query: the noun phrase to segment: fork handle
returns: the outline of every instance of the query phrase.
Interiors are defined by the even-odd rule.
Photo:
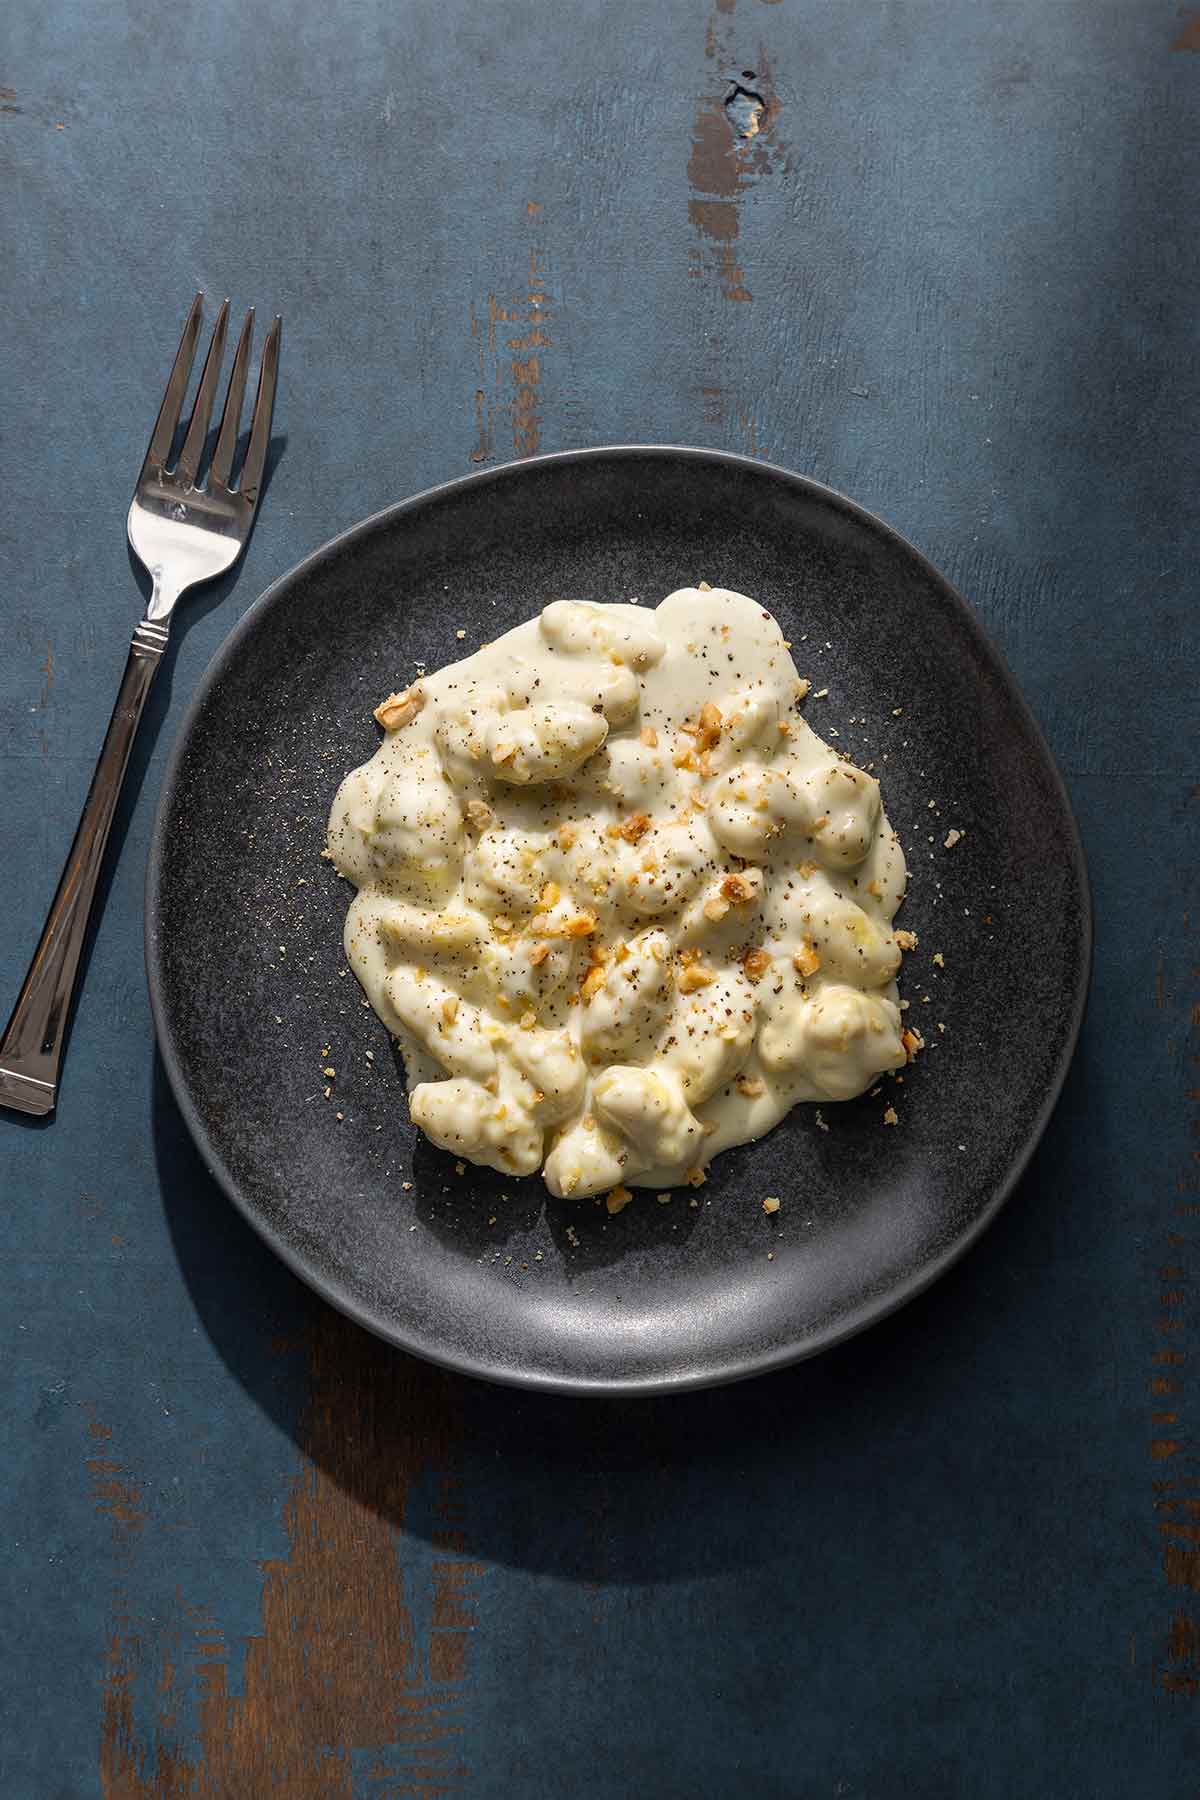
[[[167,642],[168,628],[164,622],[143,619],[135,630],[119,692],[73,842],[36,949],[0,1044],[0,1105],[36,1116],[47,1116],[56,1106],[59,1073],[81,954],[106,846],[144,706]]]

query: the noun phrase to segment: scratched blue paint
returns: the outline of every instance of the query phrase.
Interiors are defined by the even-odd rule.
[[[261,1561],[288,1554],[282,1512],[302,1462],[306,1359],[269,1346],[301,1335],[316,1309],[207,1184],[154,1070],[140,954],[141,882],[153,801],[181,707],[226,629],[273,575],[364,512],[472,465],[481,388],[493,460],[514,454],[506,328],[478,373],[489,300],[522,316],[536,252],[549,315],[535,406],[542,449],[628,438],[759,448],[881,509],[964,586],[1011,659],[1069,777],[1096,878],[1099,942],[1094,1000],[1069,1090],[1024,1190],[965,1266],[902,1315],[819,1363],[733,1393],[602,1410],[463,1387],[459,1473],[467,1554],[486,1564],[459,1708],[464,1793],[588,1796],[1178,1794],[1192,1784],[1200,1695],[1164,1693],[1163,1675],[1200,1676],[1166,1649],[1172,1618],[1200,1615],[1200,1597],[1163,1578],[1155,1480],[1196,1496],[1196,1383],[1184,1367],[1174,1426],[1152,1421],[1161,1265],[1197,1270],[1196,1220],[1175,1211],[1193,1167],[1184,1055],[1197,952],[1182,934],[1197,867],[1194,435],[1198,57],[1175,54],[1176,8],[1079,0],[989,8],[948,0],[874,9],[798,0],[711,13],[689,2],[326,8],[307,0],[186,8],[9,6],[0,163],[7,204],[0,458],[1,713],[6,891],[0,994],[14,994],[84,793],[137,601],[120,522],[182,309],[195,286],[286,315],[279,465],[236,581],[191,602],[143,740],[54,1125],[1,1120],[5,1614],[10,1652],[0,1744],[3,1795],[98,1796],[103,1657],[121,1615],[144,1640],[132,1702],[151,1768],[161,1660],[193,1658],[201,1606],[234,1650],[260,1628]],[[686,206],[697,107],[751,67],[779,104],[764,167],[739,193],[733,255],[754,301],[727,301]],[[436,1512],[423,1477],[396,1545],[426,1633]],[[124,1534],[97,1505],[87,1461],[100,1455],[125,1470],[146,1522]],[[184,1683],[178,1742],[198,1755],[195,1686]],[[357,1751],[355,1794],[376,1793],[371,1755]],[[1178,1346],[1194,1354],[1198,1315],[1188,1298]],[[1155,1463],[1149,1444],[1166,1432],[1184,1449]]]

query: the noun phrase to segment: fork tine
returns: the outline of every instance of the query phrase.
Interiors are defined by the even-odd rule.
[[[252,506],[256,505],[265,464],[274,405],[282,320],[277,314],[268,334],[264,347],[252,422],[250,439],[239,481],[239,491]]]
[[[160,468],[165,464],[179,419],[196,348],[202,316],[203,294],[198,291],[189,311],[143,465],[143,472],[155,465]]]
[[[255,313],[253,306],[248,311],[235,354],[229,385],[210,471],[210,487],[214,485],[227,488],[238,434],[253,333]]]
[[[223,359],[230,300],[226,298],[222,304],[213,331],[185,440],[175,472],[179,480],[194,484],[204,448]]]

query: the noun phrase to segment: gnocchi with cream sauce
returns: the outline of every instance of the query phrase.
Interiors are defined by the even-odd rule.
[[[557,600],[534,619],[384,701],[375,713],[386,734],[376,754],[342,781],[329,816],[328,855],[357,890],[345,923],[345,953],[373,1008],[404,1050],[412,1120],[450,1154],[519,1177],[540,1171],[555,1197],[589,1197],[626,1184],[661,1189],[698,1180],[719,1150],[764,1135],[797,1103],[846,1101],[907,1060],[896,981],[902,950],[891,923],[906,889],[905,857],[882,809],[877,781],[821,740],[800,715],[806,690],[776,620],[746,595],[703,585],[676,590],[656,608]]]

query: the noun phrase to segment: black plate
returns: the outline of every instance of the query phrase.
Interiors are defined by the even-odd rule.
[[[455,481],[363,522],[276,583],[231,631],[182,723],[158,809],[147,881],[147,961],[159,1043],[177,1099],[213,1175],[275,1250],[321,1293],[378,1334],[431,1359],[496,1380],[583,1392],[659,1391],[731,1380],[813,1353],[864,1327],[925,1287],[976,1238],[1010,1192],[1044,1128],[1079,1033],[1090,958],[1090,910],[1083,853],[1061,780],[1013,680],[963,601],[909,544],[844,498],[784,471],[711,451],[628,447],[542,458]],[[502,1181],[413,1140],[399,1065],[341,958],[341,927],[351,891],[320,858],[327,809],[342,773],[371,756],[378,740],[370,709],[425,658],[432,669],[564,596],[645,601],[700,579],[751,592],[781,620],[801,670],[830,696],[808,701],[809,721],[862,762],[874,760],[915,876],[902,921],[921,935],[903,984],[930,1049],[897,1085],[845,1106],[802,1107],[763,1141],[719,1157],[704,1188],[661,1206],[648,1194],[613,1219],[596,1203],[549,1200],[539,1178]],[[760,1208],[767,1193],[784,1199],[773,1221]],[[327,1101],[322,1065],[338,1070]]]

